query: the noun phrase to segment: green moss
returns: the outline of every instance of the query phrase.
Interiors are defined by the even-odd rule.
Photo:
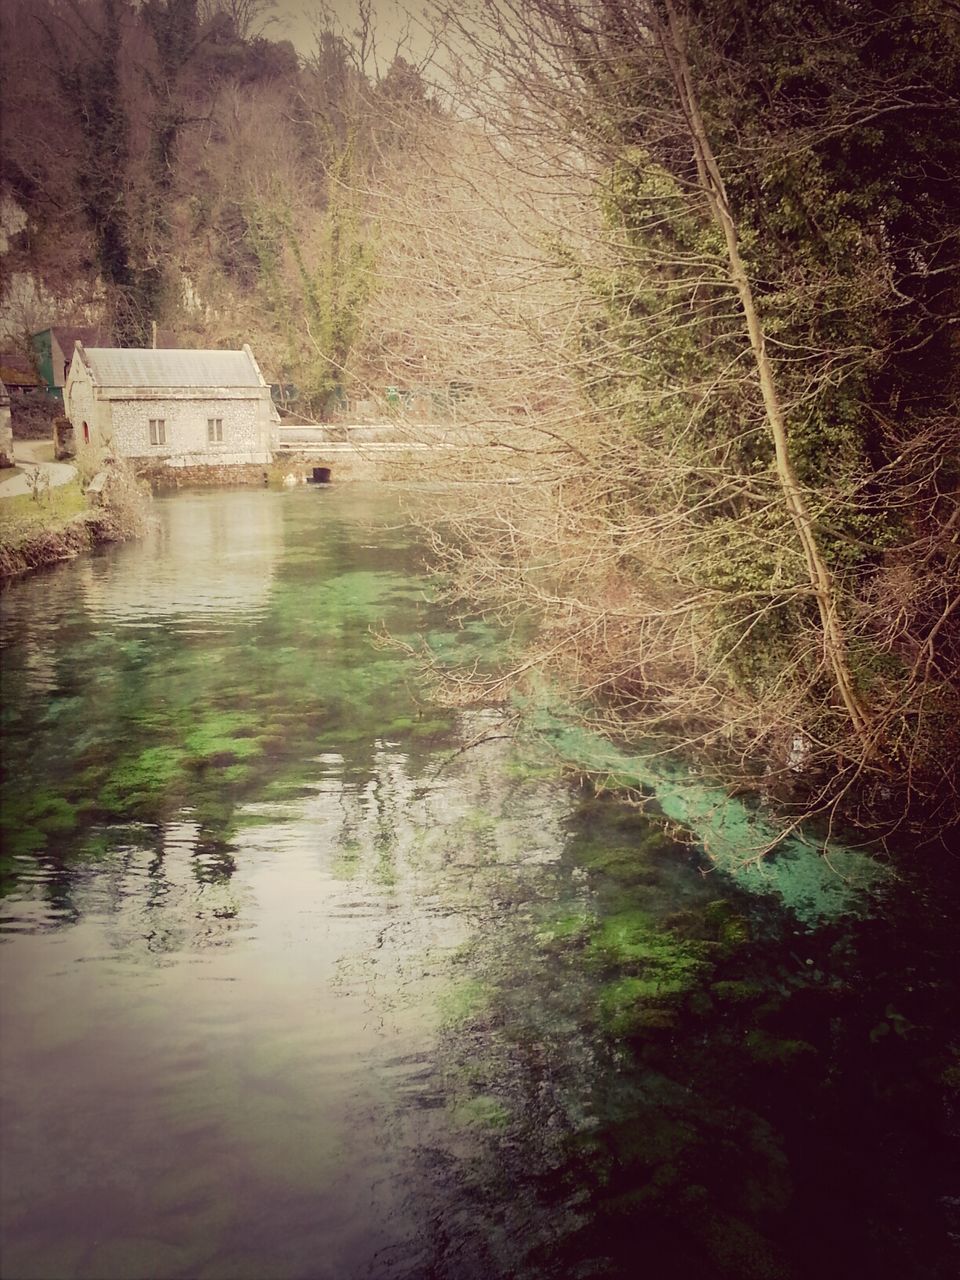
[[[780,834],[775,825],[740,800],[702,778],[689,776],[681,767],[639,754],[633,757],[574,720],[548,691],[541,691],[535,699],[519,700],[532,727],[560,758],[598,777],[621,777],[633,790],[653,792],[660,812],[667,818],[688,828],[713,861],[752,893],[777,893],[801,921],[810,924],[852,913],[862,913],[888,874],[877,860],[857,851],[832,845],[829,861],[820,856],[820,848],[799,834],[778,842]],[[761,849],[777,843],[776,855],[763,859],[749,858],[749,851]],[[639,815],[640,821],[649,826],[650,818]]]
[[[440,996],[438,1003],[443,1023],[452,1024],[466,1021],[478,1014],[488,1004],[490,993],[486,984],[474,978],[467,978],[454,985]]]
[[[672,1023],[661,1011],[664,1006],[694,991],[706,968],[702,944],[659,930],[649,916],[637,910],[629,910],[607,917],[589,940],[588,953],[595,961],[619,971],[617,976],[603,985],[600,991],[599,1006],[601,1022],[616,1035],[633,1034],[644,1028],[664,1027]]]
[[[624,966],[639,967],[662,970],[665,975],[675,971],[677,978],[698,972],[702,964],[698,944],[681,939],[672,933],[662,932],[647,913],[632,908],[607,917],[590,940],[590,949],[603,959]]]
[[[445,717],[419,718],[413,721],[409,727],[408,736],[416,740],[426,740],[444,736],[453,732],[455,727],[454,716],[450,715]]]
[[[585,942],[596,922],[594,915],[582,911],[555,917],[546,922],[536,931],[536,941],[542,947],[564,947],[577,945]]]
[[[507,1127],[511,1117],[511,1112],[498,1098],[488,1095],[480,1095],[458,1102],[454,1105],[451,1112],[454,1122],[462,1127],[490,1130],[498,1130]]]
[[[600,1021],[607,1030],[615,1035],[629,1035],[637,1033],[643,1026],[650,1026],[648,1002],[655,1002],[679,992],[666,990],[656,978],[625,976],[603,985],[600,989],[599,1002]]]
[[[27,811],[27,818],[41,831],[47,834],[61,833],[74,830],[76,823],[76,808],[60,796],[47,792],[34,797]]]
[[[256,726],[255,717],[239,712],[227,712],[207,716],[186,733],[184,739],[185,748],[197,761],[212,760],[219,762],[227,760],[244,760],[261,753],[261,744],[252,734]]]
[[[4,861],[4,873],[8,876],[15,873],[15,860],[43,850],[47,845],[49,836],[70,833],[76,828],[78,820],[77,807],[49,789],[39,789],[31,793],[21,794],[5,794],[0,817],[0,847]]]
[[[640,1035],[645,1030],[657,1031],[669,1029],[677,1024],[677,1016],[673,1010],[658,1003],[666,994],[648,979],[627,977],[606,985],[601,990],[599,1006],[601,1024],[611,1033],[618,1036]]]
[[[514,780],[525,782],[560,779],[562,775],[562,768],[558,762],[552,762],[527,758],[520,755],[511,755],[502,763],[501,770],[504,777]]]
[[[802,1055],[815,1052],[811,1045],[801,1040],[780,1038],[769,1034],[761,1029],[753,1029],[747,1033],[745,1041],[747,1052],[754,1061],[766,1065],[788,1066]]]
[[[573,845],[572,854],[578,863],[625,886],[654,883],[658,878],[658,872],[647,865],[639,847],[613,844],[601,838],[594,841],[579,840]]]
[[[398,874],[395,862],[389,850],[381,850],[373,868],[373,880],[382,887],[390,888],[398,882]]]
[[[112,772],[100,793],[99,805],[108,811],[120,813],[133,813],[141,806],[154,804],[178,780],[182,778],[185,759],[183,751],[171,746],[158,746],[145,749],[135,756],[123,758]]]
[[[457,822],[456,828],[464,832],[481,835],[495,833],[498,824],[495,817],[485,810],[477,808],[469,811]]]
[[[228,783],[243,783],[249,780],[255,776],[254,771],[250,766],[240,763],[228,764],[221,768],[219,775],[222,781]]]
[[[344,839],[338,845],[336,854],[332,861],[331,871],[338,879],[349,880],[354,879],[358,874],[361,868],[361,858],[363,847],[360,842],[354,839]]]
[[[698,1133],[694,1124],[679,1115],[669,1103],[673,1087],[661,1077],[654,1077],[647,1082],[658,1098],[666,1085],[666,1096],[661,1099],[666,1105],[644,1106],[617,1125],[610,1135],[618,1162],[625,1167],[655,1171],[645,1187],[638,1188],[641,1198],[657,1198],[665,1187],[672,1189],[675,1183],[686,1176],[684,1170],[684,1155],[698,1142]]]
[[[746,1004],[761,1000],[768,994],[768,990],[760,983],[748,980],[724,980],[712,983],[710,989],[717,1000],[730,1004]]]
[[[2,874],[5,880],[16,876],[18,859],[27,857],[44,849],[47,843],[47,835],[38,828],[27,826],[11,826],[2,828]]]

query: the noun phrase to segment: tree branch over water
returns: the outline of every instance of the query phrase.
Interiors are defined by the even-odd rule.
[[[488,2],[460,12],[447,63],[460,67],[457,148],[421,132],[415,181],[384,193],[383,345],[398,353],[397,330],[418,334],[406,367],[448,371],[470,385],[457,414],[469,447],[447,474],[476,479],[492,466],[484,446],[510,444],[511,486],[473,486],[449,505],[439,543],[460,597],[502,618],[537,617],[540,632],[509,670],[479,681],[479,697],[543,669],[588,703],[610,731],[659,750],[696,748],[731,785],[763,788],[791,810],[822,809],[878,831],[889,821],[931,833],[957,817],[957,611],[958,365],[954,319],[960,309],[960,203],[946,176],[960,164],[960,98],[960,30],[905,2],[736,8],[718,2]]]

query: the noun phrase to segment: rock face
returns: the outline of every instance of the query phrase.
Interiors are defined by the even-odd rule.
[[[0,381],[0,468],[12,467],[14,463],[13,456],[13,442],[10,397],[2,381]]]

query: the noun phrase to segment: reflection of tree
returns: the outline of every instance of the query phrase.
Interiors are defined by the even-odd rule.
[[[175,951],[221,940],[237,910],[237,900],[230,883],[236,869],[233,847],[218,834],[187,820],[153,826],[97,828],[80,842],[80,849],[54,847],[38,858],[31,876],[20,882],[4,908],[5,919],[28,919],[34,928],[61,928],[91,917],[105,919],[107,931],[118,945],[135,950],[143,946],[150,952]]]
[[[150,844],[126,851],[115,881],[117,890],[107,927],[116,943],[135,950],[144,945],[149,952],[177,952],[221,943],[234,926],[229,923],[237,914],[237,899],[231,881],[236,866],[229,846],[194,822],[180,820],[161,825],[150,832]]]
[[[448,1021],[440,1057],[448,1105],[465,1131],[457,1157],[441,1142],[424,1153],[430,1187],[415,1194],[437,1197],[432,1236],[441,1274],[454,1246],[486,1261],[496,1275],[636,1275],[638,1240],[651,1269],[669,1279],[850,1274],[858,1269],[877,1276],[938,1275],[949,1254],[947,1224],[939,1206],[949,1175],[938,1079],[950,1055],[957,985],[949,959],[955,907],[918,918],[917,903],[900,898],[900,919],[820,927],[798,938],[794,917],[716,877],[701,881],[683,850],[661,839],[638,811],[593,803],[572,818],[565,865],[548,893],[540,876],[535,900],[479,918],[476,936],[459,952],[461,983],[471,997]],[[921,994],[917,955],[930,987]],[[477,1210],[463,1223],[464,1195]],[[456,1167],[457,1190],[440,1174]]]

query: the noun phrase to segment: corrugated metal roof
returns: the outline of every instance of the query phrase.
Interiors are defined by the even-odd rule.
[[[132,348],[85,348],[85,354],[97,382],[102,386],[131,386],[156,388],[215,387],[257,387],[261,385],[253,362],[245,351],[136,349]]]

